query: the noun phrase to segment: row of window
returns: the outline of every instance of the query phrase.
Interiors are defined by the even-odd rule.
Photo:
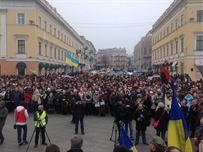
[[[175,54],[173,53],[178,54],[178,47],[179,49],[178,43],[179,43],[177,38],[175,41],[175,42],[173,41],[170,42],[170,45],[169,43],[164,46],[159,48],[160,49],[157,49],[154,51],[152,53],[153,60],[162,59],[160,58],[166,57],[170,57],[168,56]],[[196,39],[196,50],[199,51],[203,51],[203,36],[197,36]],[[180,38],[180,53],[183,52],[184,52],[184,37]]]
[[[58,50],[57,52],[57,49],[52,47],[51,45],[49,48],[50,53],[49,56],[51,58],[55,57],[54,58],[54,59],[63,60],[67,59],[66,58],[66,51],[64,51]],[[23,54],[26,53],[26,47],[25,49],[26,43],[25,45],[25,40],[19,40],[17,41],[18,45],[17,43],[18,46],[18,50],[17,50],[19,54]],[[48,57],[48,46],[46,43],[44,46],[44,54],[45,52],[44,56],[47,57]],[[41,55],[43,55],[42,52],[42,43],[40,42],[38,43],[39,55],[43,56]],[[57,55],[58,52],[58,57]],[[70,52],[69,53],[70,55]]]
[[[172,22],[169,28],[169,26],[161,32],[154,37],[153,40],[153,44],[154,44],[161,40],[174,31],[174,25]],[[203,10],[197,10],[197,22],[203,22]],[[185,22],[184,19],[184,14],[181,15],[180,25],[183,26]],[[175,29],[176,31],[179,27],[179,19],[176,19],[175,24]]]
[[[44,29],[45,31],[50,33],[52,35],[56,37],[60,40],[67,44],[76,49],[81,49],[77,43],[73,43],[75,42],[73,41],[67,36],[59,30],[58,29],[58,33],[57,34],[57,30],[56,28],[52,28],[52,26],[50,23],[49,28],[48,30],[48,24],[46,20],[44,22]],[[17,13],[17,24],[24,25],[22,24],[26,24],[25,21],[26,21],[25,18],[25,13]],[[42,28],[42,19],[39,15],[38,20],[38,27]],[[53,33],[52,31],[53,29]]]
[[[50,51],[49,56],[51,58],[52,58],[60,60],[64,60],[65,62],[66,58],[66,51],[57,50],[57,49],[52,47],[51,45],[49,48],[49,53]],[[39,54],[41,57],[43,55],[42,52],[42,43],[40,42],[38,42],[38,46]],[[46,43],[44,46],[44,55],[46,57],[48,57],[48,47]],[[57,54],[58,52],[58,56]],[[70,52],[69,53],[70,55]]]
[[[179,39],[175,40],[175,45],[174,44],[172,40],[170,43],[169,43],[159,48],[152,52],[152,54],[153,60],[160,59],[166,57],[168,57],[174,54],[178,54],[178,49],[179,51],[178,46],[179,48],[178,43],[179,41],[177,40]],[[180,40],[180,52],[184,52],[184,38],[183,36]],[[175,48],[173,47],[175,46]],[[170,47],[170,51],[169,49]]]

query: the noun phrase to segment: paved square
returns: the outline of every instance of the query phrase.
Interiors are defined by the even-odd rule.
[[[84,120],[85,126],[85,135],[82,135],[84,142],[82,148],[84,152],[112,152],[114,147],[114,143],[110,139],[114,118],[110,116],[102,117],[86,116]],[[47,132],[52,144],[57,144],[60,148],[61,152],[64,152],[70,149],[70,138],[74,133],[74,124],[70,123],[72,115],[63,116],[65,115],[52,114],[54,115],[49,115],[49,121],[47,127]],[[7,118],[6,124],[4,127],[3,131],[5,138],[4,144],[0,146],[0,152],[25,152],[28,145],[24,145],[19,148],[17,141],[17,131],[13,129],[14,118],[13,114],[9,114]],[[27,139],[29,143],[31,137],[34,130],[34,125],[33,116],[28,118],[28,132]],[[36,148],[34,148],[34,140],[35,136],[34,136],[30,145],[28,152],[44,152],[46,146],[40,145]],[[139,152],[149,152],[149,146],[143,145],[140,137],[140,144],[136,146],[136,147]],[[147,136],[147,142],[155,135],[155,131],[150,125],[146,134]],[[135,121],[133,121],[133,128],[135,129]],[[47,144],[49,139],[46,139]],[[135,135],[135,130],[134,131],[134,137]],[[79,132],[80,134],[80,129]]]

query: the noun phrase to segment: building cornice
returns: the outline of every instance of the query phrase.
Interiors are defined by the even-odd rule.
[[[82,44],[83,44],[83,42],[80,37],[77,33],[65,20],[56,10],[56,9],[51,6],[46,0],[33,0],[36,1],[38,3],[44,8],[54,17],[55,17],[55,19],[59,21],[64,27],[65,25],[66,30],[67,28],[71,34]],[[27,0],[29,1],[31,0]]]
[[[166,9],[166,10],[162,15],[154,24],[152,30],[151,28],[151,33],[157,29],[157,28],[160,24],[161,22],[162,24],[163,20],[165,20],[173,10],[175,10],[176,7],[183,1],[185,0],[177,0],[175,1],[170,5],[168,9]]]

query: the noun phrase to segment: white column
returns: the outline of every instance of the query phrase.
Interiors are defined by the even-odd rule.
[[[6,51],[7,51],[6,47],[7,43],[6,38],[6,17],[7,9],[0,9],[1,19],[1,35],[2,33],[1,40],[1,56],[5,58],[7,53]]]

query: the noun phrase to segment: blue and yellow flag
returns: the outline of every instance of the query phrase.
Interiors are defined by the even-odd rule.
[[[71,66],[78,67],[79,61],[71,57],[72,56],[68,53],[66,53],[66,63]]]
[[[174,83],[172,80],[172,89],[173,91],[172,102],[170,114],[170,117],[168,129],[168,146],[174,146],[179,148],[184,152],[191,152],[193,151],[191,143],[189,136],[189,134],[185,119],[183,114],[177,101],[176,96],[174,85]]]
[[[167,109],[168,97],[167,99],[166,93],[166,89],[164,88],[163,92],[162,101],[164,105],[165,111]]]
[[[130,150],[133,152],[139,152],[137,150],[128,136],[125,131],[122,125],[120,128],[120,145],[124,145],[125,146]]]

